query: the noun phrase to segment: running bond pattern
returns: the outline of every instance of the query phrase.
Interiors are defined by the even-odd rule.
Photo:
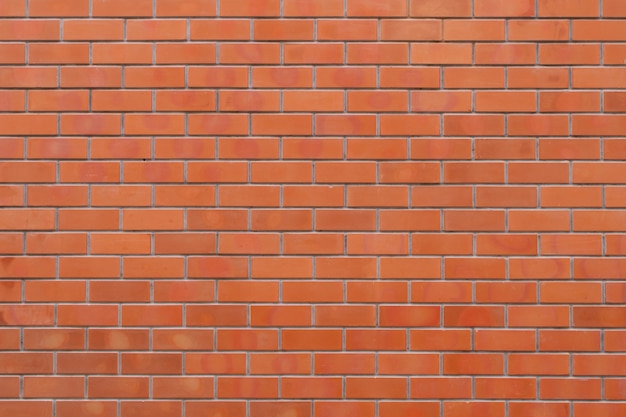
[[[626,23],[626,1],[616,0],[0,0],[0,416],[57,417],[403,417],[577,417],[626,415]]]

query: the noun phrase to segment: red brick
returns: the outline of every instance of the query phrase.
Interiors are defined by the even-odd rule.
[[[542,44],[539,48],[539,63],[543,65],[598,65],[600,62],[600,45],[596,44]]]
[[[123,40],[124,26],[123,20],[119,19],[65,19],[63,25],[63,41],[119,41]]]
[[[472,6],[470,0],[453,0],[442,4],[435,0],[410,0],[410,13],[412,17],[467,17],[471,16],[471,12]]]
[[[349,43],[347,46],[347,54],[346,58],[348,64],[374,64],[387,65],[400,64],[405,65],[409,63],[409,55],[407,45],[402,43],[387,43],[383,44],[361,43]]]
[[[408,96],[406,92],[392,91],[355,91],[347,93],[348,105],[348,112],[363,112],[367,113],[376,112],[400,112],[408,110]]]
[[[346,397],[351,398],[359,399],[369,398],[376,399],[380,398],[387,399],[401,399],[406,398],[407,382],[405,378],[381,377],[374,378],[362,377],[348,377],[346,380]]]
[[[345,326],[350,327],[354,326],[363,327],[372,326],[376,321],[376,310],[374,306],[334,306],[319,306],[315,308],[315,325],[322,327],[334,326]]]
[[[508,26],[509,40],[514,41],[565,41],[569,40],[570,26],[570,22],[566,20],[551,20],[545,19],[539,20],[521,19],[519,20],[508,20]]]
[[[150,286],[148,282],[139,282],[95,281],[90,283],[89,292],[89,301],[94,302],[148,302],[150,299]]]
[[[539,397],[542,399],[552,400],[557,399],[563,400],[571,397],[575,397],[584,400],[599,400],[601,396],[601,379],[576,379],[554,378],[542,378],[540,382],[540,388]]]
[[[188,353],[186,356],[186,368],[185,372],[191,374],[244,374],[246,369],[246,358],[245,354],[239,353]]]
[[[587,414],[592,413],[609,414],[620,413],[624,412],[626,408],[623,403],[618,403],[586,402],[581,402],[573,405],[574,414],[578,416]]]
[[[116,374],[118,371],[118,355],[115,353],[94,353],[96,352],[82,353],[69,352],[67,353],[59,353],[57,357],[57,372],[63,374]]]
[[[89,56],[89,45],[85,43],[58,44],[36,43],[29,46],[29,62],[33,64],[88,64],[90,59]]]
[[[283,350],[300,350],[304,351],[317,350],[341,350],[342,340],[342,330],[309,329],[286,329],[282,330]]]
[[[599,351],[601,344],[599,331],[564,330],[541,330],[539,333],[539,349],[542,351],[552,351],[561,352],[566,350],[581,351]]]
[[[476,379],[475,385],[476,397],[482,399],[532,399],[536,398],[536,380],[533,378],[481,378]]]
[[[466,374],[491,375],[502,375],[504,368],[504,357],[502,354],[490,353],[449,353],[443,355],[443,373],[447,375],[462,375]]]
[[[401,375],[428,374],[437,375],[439,372],[439,357],[435,354],[415,354],[411,353],[407,354],[401,353],[383,353],[378,356],[378,365],[379,369],[382,374]]]
[[[56,117],[46,114],[2,114],[0,117],[0,122],[3,127],[2,133],[5,135],[20,135],[37,136],[55,134],[58,128]]]
[[[0,44],[0,53],[2,53],[2,58],[0,58],[0,62],[4,64],[20,64],[24,65],[26,62],[26,49],[24,44],[14,43],[9,44]],[[9,91],[3,94],[11,94]],[[15,104],[20,104],[19,102]]]
[[[489,91],[477,91],[475,94],[476,104],[476,111],[481,112],[499,112],[503,111],[512,112],[532,112],[536,111],[536,94],[532,92]]]
[[[147,350],[149,345],[149,334],[148,330],[116,329],[89,329],[89,348],[93,350],[122,350]]]
[[[23,251],[24,237],[22,233],[15,233],[11,232],[5,233],[4,232],[0,234],[0,252],[4,254],[13,254],[17,255],[22,254]]]
[[[516,89],[537,88],[567,88],[569,85],[570,76],[567,68],[536,67],[530,68],[517,67],[508,69],[508,87]]]
[[[379,310],[379,321],[381,326],[398,327],[427,327],[438,326],[440,323],[440,306],[422,306],[416,305],[414,306],[381,306]]]
[[[441,260],[438,258],[400,258],[391,257],[387,258],[381,258],[380,262],[381,266],[380,278],[399,278],[422,279],[437,279],[441,278]]]
[[[266,401],[258,402],[254,401],[250,403],[250,417],[260,417],[268,415],[279,415],[282,413],[292,414],[299,417],[311,417],[311,406],[309,402],[303,401]]]
[[[85,283],[80,281],[35,281],[26,283],[25,290],[25,301],[32,302],[86,302],[86,296]]]
[[[626,16],[626,10],[623,3],[618,0],[606,0],[603,4],[603,16],[610,17],[622,17]]]
[[[89,398],[148,398],[149,378],[145,377],[105,376],[93,376],[88,378],[89,390]]]
[[[0,310],[0,320],[4,326],[49,326],[54,324],[54,315],[53,306],[48,304],[32,305],[8,304],[3,304]]]
[[[504,309],[495,307],[470,306],[464,307],[458,306],[446,306],[444,309],[444,325],[447,327],[500,327],[504,325]]]
[[[230,91],[226,90],[220,92],[219,106],[222,111],[249,111],[253,112],[272,111],[278,111],[280,106],[280,94],[276,91],[261,91],[239,90],[234,90]]]
[[[541,402],[526,402],[509,402],[509,412],[512,417],[519,417],[530,414],[537,413],[547,413],[555,417],[565,417],[570,415],[570,404],[567,402],[551,402],[547,403]]]
[[[536,48],[534,44],[526,44],[522,43],[510,44],[486,43],[480,43],[475,45],[474,50],[474,60],[477,65],[527,65],[536,63]]]
[[[505,83],[504,76],[504,70],[500,67],[475,67],[471,68],[455,67],[445,67],[444,74],[443,84],[445,88],[454,89],[465,88],[486,89],[503,88]],[[484,116],[481,116],[478,120],[484,120]],[[484,133],[478,133],[478,135],[484,135]]]
[[[221,302],[274,302],[278,300],[278,283],[274,281],[248,281],[231,280],[227,281],[220,281],[218,284],[217,299]]]
[[[392,330],[368,329],[370,330],[348,329],[346,332],[346,349],[353,351],[371,350],[386,351],[402,351],[406,349],[406,332],[400,329]]]
[[[413,91],[411,94],[411,111],[417,112],[421,111],[466,112],[470,111],[472,106],[471,101],[472,96],[470,91]]]
[[[341,302],[344,298],[344,289],[340,282],[326,282],[313,281],[295,282],[287,281],[283,283],[283,301],[288,303],[313,302]]]
[[[115,326],[118,322],[118,309],[116,305],[81,305],[75,304],[73,305],[63,305],[58,307],[57,318],[58,324],[62,326]]]
[[[535,332],[531,330],[507,330],[483,329],[481,330],[475,330],[474,336],[476,349],[482,351],[534,351],[536,346],[536,341]]]
[[[81,256],[71,257],[68,256],[59,258],[59,277],[64,278],[120,278],[120,257],[79,257]]]
[[[0,101],[0,110],[10,112],[19,111],[23,111],[26,106],[25,102],[26,98],[24,91],[20,91],[4,90],[2,93],[4,97],[3,101]],[[0,53],[4,52],[6,55],[4,56],[11,56],[15,55],[13,51],[7,50],[3,51],[0,45]],[[22,58],[21,61],[25,61]]]
[[[537,206],[538,197],[536,188],[531,186],[521,186],[517,187],[507,186],[478,186],[476,189],[476,207],[526,207],[533,208]],[[547,187],[542,187],[543,192]],[[542,193],[542,203],[544,202]]]
[[[510,259],[509,266],[509,274],[512,279],[525,279],[529,278],[540,279],[566,279],[570,277],[570,266],[568,258],[553,258],[544,259],[536,258],[516,258]]]
[[[154,283],[154,298],[156,302],[207,302],[215,300],[214,288],[211,281],[185,281],[181,282],[177,281],[160,281]]]
[[[248,277],[248,263],[246,258],[242,257],[228,257],[223,256],[219,257],[193,257],[189,258],[188,263],[189,276],[193,278],[244,278]]]
[[[263,326],[297,327],[312,326],[311,312],[311,308],[307,306],[252,306],[250,310],[250,321],[252,326],[265,327]],[[324,325],[318,320],[322,320],[316,315],[316,325]]]
[[[256,67],[252,68],[252,86],[258,88],[304,88],[312,86],[312,76],[313,72],[311,68],[305,67],[280,67],[265,66],[261,67]],[[248,86],[248,81],[246,76],[244,86]]]
[[[515,282],[480,282],[476,284],[476,302],[481,303],[524,303],[528,304],[537,302],[537,286],[535,283]],[[512,271],[513,268],[509,267],[509,273],[512,278],[518,278],[512,274],[518,271]]]
[[[313,40],[314,32],[314,21],[310,19],[303,20],[299,19],[279,20],[267,19],[255,20],[254,28],[253,39],[260,41],[278,41],[282,40],[297,41]]]
[[[81,186],[64,186],[30,185],[27,190],[28,206],[49,206],[54,205],[64,207],[73,207],[86,206],[88,199],[88,188]]]
[[[60,21],[57,19],[38,19],[34,20],[22,19],[3,19],[0,31],[0,40],[5,41],[60,41]]]
[[[381,37],[383,40],[396,41],[421,41],[432,40],[436,41],[441,39],[441,21],[426,19],[420,21],[413,19],[409,20],[387,19],[383,19],[380,24],[381,30]]]
[[[22,400],[16,401],[9,400],[0,402],[0,411],[8,415],[19,414],[26,414],[47,417],[51,417],[53,414],[53,402],[49,400],[27,400],[29,401]]]
[[[218,401],[212,400],[210,401],[191,401],[186,404],[186,413],[191,417],[199,417],[207,415],[207,413],[215,413],[227,417],[235,417],[246,412],[246,405],[245,401]]]
[[[436,302],[447,303],[470,302],[472,298],[472,292],[471,285],[466,282],[427,282],[423,283],[412,283],[411,288],[411,301],[416,302]]]
[[[510,306],[507,311],[508,315],[508,323],[509,327],[565,327],[569,326],[570,318],[569,306]]]
[[[342,394],[343,380],[338,377],[286,377],[281,379],[281,390],[285,398],[341,398]]]
[[[440,213],[436,210],[417,210],[410,212],[398,209],[385,210],[380,212],[380,231],[435,231],[440,229]],[[412,205],[419,206],[417,203]]]
[[[180,305],[123,305],[121,314],[123,326],[180,326],[182,323],[182,309]]]
[[[126,4],[123,0],[115,0],[111,1],[107,0],[93,0],[92,10],[93,16],[108,17],[145,17],[152,16],[152,2],[149,0],[139,0],[130,6]]]
[[[389,234],[385,235],[377,234],[349,234],[347,241],[347,251],[349,255],[408,255],[408,235],[404,234]]]
[[[486,20],[478,19],[474,20],[458,19],[449,19],[444,22],[443,31],[443,37],[445,40],[458,41],[467,41],[471,40],[480,41],[501,41],[505,40],[505,22],[501,20]]]
[[[313,273],[313,262],[312,258],[306,257],[291,257],[287,258],[277,257],[264,257],[252,257],[252,276],[255,278],[311,278]]]
[[[364,88],[368,87],[372,88],[376,86],[376,69],[373,67],[320,67],[316,69],[316,83],[319,88],[343,88],[356,87]]]
[[[63,137],[61,138],[29,138],[27,145],[27,154],[30,159],[48,159],[53,157],[56,159],[79,159],[87,157],[87,140],[84,138],[71,138]]]
[[[466,415],[475,413],[479,415],[484,414],[490,415],[496,417],[501,417],[505,416],[505,403],[493,401],[487,402],[463,402],[460,401],[456,402],[452,402],[444,403],[444,415],[451,417],[460,417]]]
[[[408,298],[407,291],[407,285],[403,282],[378,282],[373,285],[369,282],[350,282],[347,286],[347,298],[348,302],[406,302]]]
[[[89,15],[89,0],[71,0],[59,3],[59,2],[52,0],[33,0],[28,3],[28,10],[29,16],[36,17],[41,17],[60,16],[64,17],[68,16],[85,17]]]
[[[237,43],[230,43],[221,45],[219,58],[221,63],[228,64],[254,64],[259,65],[276,64],[280,64],[280,49],[278,44],[270,43],[251,43],[247,44]]]
[[[185,20],[174,19],[162,20],[152,19],[150,20],[129,20],[126,25],[126,36],[128,41],[146,41],[153,40],[157,41],[176,40],[186,40],[187,24]]]
[[[194,19],[190,21],[190,36],[191,40],[250,40],[250,27],[251,21],[246,19],[230,19],[226,20],[206,19]],[[172,2],[172,8],[178,5],[170,0],[166,0]],[[215,0],[206,0],[210,2]]]
[[[218,350],[235,351],[245,350],[256,351],[275,351],[278,346],[278,332],[274,330],[262,330],[258,329],[236,330],[221,329],[217,331],[217,338],[218,342],[217,347]]]
[[[474,13],[476,16],[493,17],[531,17],[535,15],[535,2],[532,0],[516,0],[503,4],[496,0],[478,0],[474,5]]]
[[[592,0],[582,3],[575,0],[558,0],[554,1],[546,0],[540,0],[538,4],[538,17],[597,17],[599,13],[599,4],[598,0]]]
[[[412,64],[429,64],[454,65],[471,64],[472,60],[472,46],[468,43],[411,43],[410,58]]]
[[[453,378],[441,377],[426,377],[412,378],[410,396],[413,399],[440,399],[471,398],[472,383],[471,378],[457,376]],[[419,404],[417,401],[412,404]]]
[[[7,0],[0,9],[0,16],[7,17],[24,17],[26,14],[26,4],[25,0]]]
[[[1,397],[6,398],[19,397],[20,393],[20,378],[16,376],[11,376],[9,377],[0,377],[0,387],[2,387],[2,393]]]
[[[539,139],[539,155],[540,159],[568,159],[573,160],[596,159],[600,159],[600,141],[596,139],[581,139],[575,143],[560,139],[547,139]]]
[[[377,36],[377,22],[373,19],[360,19],[356,20],[348,19],[319,19],[317,25],[317,30],[316,34],[318,40],[335,41],[347,40],[354,41],[369,41],[376,40]]]
[[[209,67],[195,66],[188,69],[188,73],[189,77],[188,81],[190,87],[218,87],[239,88],[248,86],[248,75],[249,71],[246,67],[230,66]]]

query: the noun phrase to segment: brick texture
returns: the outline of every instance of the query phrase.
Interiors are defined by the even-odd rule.
[[[626,415],[626,89],[626,5],[621,0],[0,0],[0,416],[59,417],[403,417],[574,417]]]

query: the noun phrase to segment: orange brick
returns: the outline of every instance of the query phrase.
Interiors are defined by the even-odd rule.
[[[317,30],[316,34],[318,40],[335,41],[347,40],[354,41],[369,41],[376,40],[377,36],[377,30],[378,26],[376,20],[372,19],[360,19],[356,20],[350,19],[320,19],[317,23]]]
[[[89,14],[89,2],[84,0],[74,0],[66,2],[53,2],[51,3],[44,0],[36,0],[29,4],[28,10],[29,12],[29,16],[37,17],[60,16],[64,17],[73,16],[78,16],[87,17]]]
[[[574,0],[558,0],[554,1],[544,0],[540,0],[538,4],[538,8],[537,12],[539,17],[597,17],[599,13],[599,5],[597,0],[592,0],[584,3],[584,4]]]
[[[444,22],[443,31],[443,37],[445,40],[458,41],[467,41],[471,40],[478,41],[503,41],[505,38],[505,22],[501,20],[484,20],[480,19],[472,20],[460,19],[456,20],[450,19]]]
[[[503,4],[495,0],[478,0],[474,5],[474,12],[476,16],[489,17],[531,17],[535,15],[535,2],[532,0],[516,0]]]
[[[471,16],[471,12],[472,6],[470,1],[466,0],[455,0],[442,4],[435,0],[410,0],[410,13],[412,17],[467,17]]]
[[[510,19],[508,23],[509,40],[514,41],[566,41],[569,39],[570,27],[570,22],[566,20],[552,20],[544,19],[540,20],[522,19],[518,20]]]

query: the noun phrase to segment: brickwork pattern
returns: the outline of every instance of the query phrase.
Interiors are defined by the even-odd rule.
[[[0,417],[470,417],[575,417],[626,416],[626,0],[0,0]]]

